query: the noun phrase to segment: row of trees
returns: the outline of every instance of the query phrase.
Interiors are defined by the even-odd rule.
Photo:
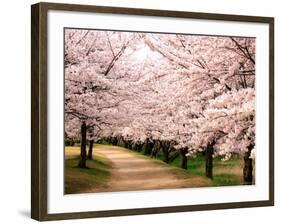
[[[86,143],[89,139],[91,151],[94,141],[101,139],[106,139],[113,144],[119,144],[121,140],[125,147],[137,150],[144,149],[145,153],[154,156],[159,150],[163,150],[164,158],[167,163],[176,156],[181,156],[182,167],[187,168],[187,158],[203,151],[206,156],[206,176],[212,178],[212,160],[216,155],[228,160],[233,155],[239,154],[244,157],[244,180],[246,184],[252,184],[252,161],[254,157],[255,147],[255,38],[161,34],[85,30],[66,29],[65,36],[65,125],[66,135],[71,138],[81,136],[81,157],[79,163],[80,168],[86,167]]]

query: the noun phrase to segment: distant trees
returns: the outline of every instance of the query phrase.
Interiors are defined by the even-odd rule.
[[[161,150],[164,162],[170,162],[179,156],[181,160],[181,167],[187,169],[188,157],[193,156],[200,152],[204,152],[206,159],[206,177],[213,178],[213,157],[218,156],[228,160],[233,155],[240,154],[244,159],[244,183],[250,184],[253,178],[252,173],[253,167],[252,162],[255,152],[255,38],[162,34],[137,33],[106,31],[97,31],[65,29],[65,113],[66,131],[68,136],[81,136],[81,159],[85,160],[86,156],[82,147],[86,141],[82,131],[82,126],[86,128],[86,139],[90,140],[90,149],[92,150],[93,140],[104,138],[113,144],[122,146],[138,151],[143,150],[146,155],[156,156]],[[87,158],[92,159],[90,151]]]

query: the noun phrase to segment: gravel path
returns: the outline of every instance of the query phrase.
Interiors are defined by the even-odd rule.
[[[209,186],[210,182],[206,178],[190,174],[184,170],[170,166],[161,161],[159,161],[134,153],[127,149],[115,146],[99,145],[93,151],[108,158],[112,162],[113,168],[111,171],[111,179],[107,189],[103,189],[102,191],[120,191],[137,190],[156,189],[179,188]]]

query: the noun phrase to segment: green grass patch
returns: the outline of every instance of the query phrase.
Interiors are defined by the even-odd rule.
[[[224,186],[243,185],[243,160],[239,156],[235,156],[229,160],[224,161],[220,158],[214,158],[213,163],[214,168],[213,169],[213,175],[212,186]],[[188,157],[188,168],[186,171],[188,173],[205,177],[205,157],[202,153],[198,153],[197,157]],[[169,164],[172,166],[180,168],[180,157],[178,157]],[[156,159],[163,160],[163,154],[160,150],[157,155]]]
[[[235,174],[223,173],[220,174],[218,174],[214,175],[213,184],[215,186],[226,186],[241,185],[244,183],[242,182],[241,181],[241,177]]]
[[[108,183],[110,179],[110,170],[112,167],[111,162],[106,158],[100,155],[95,154],[93,160],[87,160],[87,169],[83,169],[78,167],[79,155],[79,147],[66,147],[65,152],[66,159],[65,160],[65,194],[82,193],[93,192],[98,189],[104,189],[108,187]]]

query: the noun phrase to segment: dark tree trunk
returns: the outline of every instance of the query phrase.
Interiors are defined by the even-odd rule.
[[[133,148],[132,147],[133,143],[132,140],[129,140],[128,143],[128,147],[131,151]]]
[[[149,152],[148,152],[150,156],[152,153],[152,151],[154,147],[155,142],[153,141],[151,142],[149,142]]]
[[[167,163],[169,162],[169,149],[168,144],[165,143],[167,142],[162,142],[161,145],[163,154],[164,158],[163,156],[163,161]]]
[[[111,144],[112,144],[112,137],[108,137],[107,140],[108,143]]]
[[[121,138],[123,137],[120,137],[118,142],[118,146],[121,147],[125,147],[125,143],[123,139]]]
[[[157,153],[159,151],[155,148],[153,148],[151,153],[151,157],[156,158],[157,157]]]
[[[128,144],[128,149],[132,149],[131,143],[129,141]]]
[[[140,143],[138,147],[138,152],[141,152],[144,146],[144,143]]]
[[[132,143],[132,150],[138,151],[137,150],[137,146],[138,148],[137,143],[133,142],[135,143]]]
[[[71,137],[70,146],[74,146],[75,142],[73,139],[74,138],[72,138]]]
[[[127,140],[125,140],[124,143],[124,147],[128,149],[129,149],[129,144]]]
[[[206,160],[205,169],[205,173],[206,177],[211,178],[209,179],[213,179],[213,159],[214,147],[213,149],[214,143],[211,144],[208,144],[206,150],[206,154],[205,156]]]
[[[78,165],[81,168],[87,168],[86,165],[86,135],[87,129],[86,124],[84,121],[81,126],[81,140],[80,155],[80,159]]]
[[[94,141],[92,140],[90,140],[89,145],[88,156],[86,157],[90,160],[94,159],[93,158],[93,147]]]
[[[149,141],[147,138],[144,149],[144,155],[151,155],[152,148],[153,146],[151,145],[154,145],[150,142]]]
[[[139,152],[141,152],[141,151],[143,147],[143,143],[139,143],[138,145],[137,143],[137,149],[135,149]]]
[[[183,169],[187,169],[187,162],[188,162],[186,154],[187,154],[188,150],[189,149],[185,148],[180,150],[179,149],[179,153],[181,158],[181,168]]]
[[[254,148],[254,145],[250,144],[248,147],[248,151],[244,153],[244,163],[243,174],[244,184],[247,185],[251,185],[253,180],[253,171],[252,158],[250,158],[252,149]]]
[[[158,153],[160,148],[160,144],[158,140],[156,141],[154,141],[154,145],[151,153],[151,156],[155,158],[157,157],[157,153]]]
[[[116,146],[118,141],[117,137],[114,137],[113,141],[113,145],[115,145]]]
[[[147,144],[145,141],[142,145],[141,150],[139,150],[144,152]]]

